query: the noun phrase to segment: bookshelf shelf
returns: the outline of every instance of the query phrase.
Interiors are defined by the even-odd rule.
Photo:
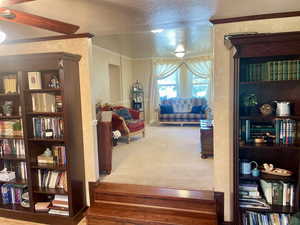
[[[60,116],[58,117],[63,116],[63,112],[28,112],[27,115],[32,116]]]
[[[271,85],[273,84],[277,85],[286,84],[300,84],[300,80],[272,80],[270,81],[254,81],[244,82],[240,82],[240,85],[244,86],[247,85]]]
[[[250,208],[239,208],[243,211],[250,211],[264,213],[288,213],[288,214],[297,212],[296,208],[292,207],[283,206],[277,205],[271,205],[271,208],[269,209]]]
[[[28,141],[35,142],[57,142],[64,143],[65,141],[64,139],[60,139],[46,138],[29,138]]]
[[[19,139],[24,139],[24,137],[20,136],[0,136],[0,140],[7,139],[16,139],[21,140]]]
[[[18,191],[12,193],[28,192],[30,208],[24,208],[20,205],[8,204],[4,205],[0,196],[0,217],[14,218],[44,224],[60,224],[73,225],[80,221],[86,208],[85,193],[85,187],[84,158],[81,110],[79,67],[80,56],[61,52],[53,53],[0,56],[0,90],[13,92],[14,83],[17,87],[17,93],[9,94],[0,94],[0,102],[12,101],[12,116],[0,116],[3,124],[2,128],[17,129],[21,126],[9,120],[15,119],[21,121],[23,136],[0,136],[0,144],[9,145],[11,149],[15,148],[17,152],[24,155],[0,155],[0,164],[2,169],[4,165],[17,173],[17,179],[9,182],[0,182],[0,184],[26,184],[28,188],[22,190],[22,186],[7,185],[8,188],[14,188]],[[37,202],[51,201],[58,196],[54,195],[64,195],[66,204],[69,211],[69,216],[51,215],[47,213],[35,212],[34,207]],[[48,164],[36,164],[38,156],[42,155],[47,148],[59,159],[66,161],[66,165]],[[45,132],[51,132],[50,128],[54,134],[64,134],[64,138],[40,138],[34,137]],[[44,188],[38,187],[41,176],[49,182],[46,186],[57,187],[69,187],[67,192],[62,188]],[[52,113],[53,105],[59,112]],[[59,86],[63,88],[49,88],[50,86],[57,87]],[[18,179],[27,176],[26,180]],[[17,131],[12,134],[20,135]],[[45,129],[47,123],[49,131]],[[2,192],[7,195],[6,189]],[[47,112],[34,112],[36,111],[49,111]],[[6,130],[1,130],[4,135]],[[29,88],[40,88],[34,90]],[[6,199],[11,202],[10,198]]]
[[[27,90],[27,92],[32,93],[43,93],[60,92],[64,89],[60,88],[46,88],[44,89],[39,89]]]
[[[22,205],[16,204],[5,204],[1,203],[0,206],[0,211],[2,210],[6,210],[19,211],[30,212],[31,210],[31,208],[27,208],[20,206]]]
[[[270,218],[272,213],[292,214],[300,211],[300,128],[300,85],[300,45],[298,45],[300,32],[261,34],[237,36],[230,38],[231,44],[237,51],[234,57],[234,112],[234,133],[233,137],[234,149],[233,157],[234,163],[234,224],[252,224],[256,217],[252,216],[247,211],[257,212],[257,218],[262,218],[260,213],[265,213]],[[260,177],[245,176],[241,174],[240,167],[254,160],[260,168],[264,163],[273,164],[274,168],[279,168],[291,171],[293,175],[289,177],[276,176],[262,173]],[[271,104],[275,101],[290,102],[291,117],[278,117],[275,115],[263,116],[258,108],[264,104]],[[271,205],[271,209],[258,209],[261,203],[246,199],[254,195],[269,199],[281,205]],[[295,143],[293,144],[264,144],[246,143],[255,139],[262,139],[278,143]],[[253,190],[252,194],[245,192],[239,193],[242,186]],[[241,205],[251,205],[255,208],[240,208]],[[252,107],[247,107],[253,102],[257,103]],[[265,48],[265,43],[268,43],[268,49]]]
[[[290,150],[300,150],[300,145],[296,144],[290,144],[292,145],[284,144],[258,144],[252,143],[254,144],[243,144],[238,147],[241,149],[258,149],[262,150],[263,149],[268,150],[273,149]]]
[[[28,183],[27,180],[17,179],[13,179],[15,180],[7,181],[0,181],[1,184],[7,183],[12,184],[17,184],[24,185]]]
[[[66,170],[66,166],[64,165],[54,164],[50,164],[42,163],[44,164],[38,163],[31,163],[31,168],[42,169],[57,170],[62,171]]]
[[[17,93],[13,93],[9,94],[0,94],[0,98],[4,98],[5,96],[5,98],[10,97],[17,97],[21,96]]]
[[[16,119],[20,119],[23,117],[19,115],[17,116],[0,116],[0,120],[5,120]]]
[[[0,159],[5,160],[11,160],[20,161],[24,161],[26,160],[26,156],[24,155],[20,155],[8,154],[6,155],[0,155]]]
[[[284,117],[270,116],[263,116],[259,115],[257,116],[241,116],[240,118],[241,120],[245,120],[262,121],[271,121],[275,119],[287,119],[300,120],[300,116],[298,115]]]
[[[242,180],[259,181],[261,179],[267,180],[270,181],[277,181],[290,182],[294,183],[297,182],[297,178],[293,176],[286,177],[282,176],[271,175],[269,174],[264,174],[262,173],[259,177],[255,177],[250,175],[242,175],[239,177],[241,181]]]
[[[67,193],[64,189],[60,188],[48,188],[34,187],[33,191],[34,193],[45,194],[55,194],[64,195],[68,195],[68,191]]]

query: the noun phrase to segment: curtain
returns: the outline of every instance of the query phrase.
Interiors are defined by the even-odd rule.
[[[157,121],[157,113],[159,102],[158,81],[159,80],[164,79],[171,75],[179,69],[182,63],[181,61],[167,61],[158,60],[153,62],[153,69],[151,78],[150,83],[150,94],[149,109],[150,123]]]
[[[171,75],[179,69],[181,69],[182,74],[180,75],[183,77],[188,77],[187,71],[193,74],[204,79],[209,79],[209,84],[208,97],[209,103],[211,100],[211,88],[212,84],[211,80],[212,74],[212,56],[201,56],[197,57],[183,59],[157,59],[153,61],[152,72],[150,83],[150,92],[149,111],[150,123],[156,122],[158,118],[157,117],[157,112],[159,105],[159,97],[158,84],[158,80],[164,79]],[[183,94],[186,96],[189,92],[191,96],[191,88]],[[178,82],[177,86],[182,86],[181,82]],[[190,82],[193,79],[189,78]]]

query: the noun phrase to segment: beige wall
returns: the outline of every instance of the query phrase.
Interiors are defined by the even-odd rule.
[[[92,89],[91,81],[93,80],[92,74],[90,70],[91,66],[91,40],[87,38],[83,38],[79,39],[70,39],[38,42],[7,45],[0,45],[0,55],[5,55],[28,54],[34,53],[57,52],[65,52],[82,55],[82,57],[79,63],[80,69],[80,85],[82,109],[84,154],[85,154],[84,159],[85,166],[86,182],[91,181],[96,181],[98,178],[98,159],[96,149],[97,149],[96,134],[96,130],[92,122],[95,117],[94,100],[93,102],[94,97],[91,91]],[[87,192],[87,200],[89,198]]]
[[[233,207],[232,200],[233,172],[232,156],[233,114],[233,72],[232,74],[233,64],[232,59],[233,51],[226,48],[224,44],[224,35],[229,33],[240,32],[252,32],[269,33],[295,31],[300,31],[300,17],[292,17],[288,18],[273,19],[232,23],[215,25],[214,28],[214,96],[214,117],[215,121],[214,144],[215,151],[214,164],[214,184],[217,191],[225,191],[225,220],[229,222],[232,218],[232,211]]]
[[[150,85],[150,79],[152,72],[152,59],[148,58],[150,59],[137,59],[133,60],[133,80],[134,82],[137,80],[142,83],[144,88],[145,102],[145,107],[146,119],[147,123],[150,119],[149,116],[149,105]]]
[[[120,104],[122,99],[122,96],[121,91],[122,93],[121,84],[121,75],[120,66],[109,64],[109,71],[110,95],[110,99],[111,103],[116,104]]]
[[[132,82],[132,60],[129,58],[102,48],[95,45],[92,45],[92,53],[93,87],[93,94],[95,97],[95,102],[100,102],[104,103],[109,102],[110,104],[112,99],[111,97],[110,84],[109,69],[109,65],[113,65],[120,66],[121,74],[121,100],[120,104],[128,106],[130,105],[130,89]]]

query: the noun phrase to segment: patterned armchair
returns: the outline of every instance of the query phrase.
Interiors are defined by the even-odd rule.
[[[127,137],[127,143],[131,143],[130,142],[131,137],[139,135],[145,136],[145,124],[143,120],[140,120],[140,116],[138,111],[122,106],[112,106],[108,108],[104,108],[101,110],[111,110],[113,111],[112,116],[112,130],[119,130],[123,136]],[[120,111],[124,110],[125,108],[129,113],[131,118],[129,119],[124,117],[120,115]]]

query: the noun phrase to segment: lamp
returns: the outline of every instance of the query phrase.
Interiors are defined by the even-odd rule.
[[[0,45],[6,38],[6,34],[0,30]]]
[[[179,58],[183,58],[185,55],[185,50],[183,45],[181,44],[179,44],[176,48],[175,53],[174,51],[175,56]]]

